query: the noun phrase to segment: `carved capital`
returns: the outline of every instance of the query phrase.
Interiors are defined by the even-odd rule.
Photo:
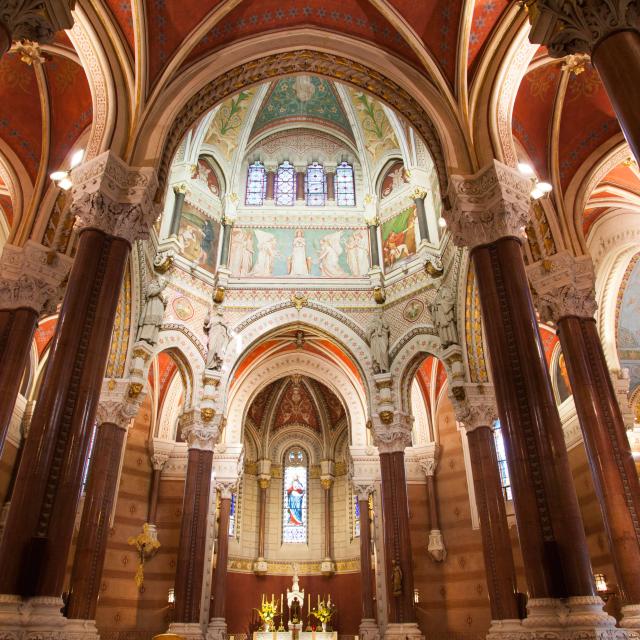
[[[155,453],[151,455],[151,461],[153,469],[157,471],[161,471],[164,467],[170,456],[164,453]]]
[[[550,321],[557,323],[561,318],[572,316],[584,318],[593,318],[597,308],[597,304],[595,300],[595,284],[593,264],[589,256],[575,257],[565,250],[527,267],[527,272],[530,282],[534,299],[542,320],[546,322]]]
[[[65,282],[73,260],[32,241],[28,241],[23,247],[6,244],[0,260],[0,309],[31,308],[39,315],[54,312],[63,295]]]
[[[375,490],[375,486],[373,482],[363,482],[354,480],[353,485],[353,492],[357,497],[359,501],[364,501],[368,500],[369,496],[373,494]]]
[[[132,244],[135,240],[147,238],[151,226],[159,214],[159,210],[153,200],[157,187],[155,172],[150,168],[131,168],[110,151],[108,151],[74,169],[71,177],[73,182],[71,211],[76,217],[76,228],[93,228],[123,239]]]
[[[51,42],[58,31],[71,28],[74,22],[71,12],[75,5],[75,0],[5,0],[2,4],[0,10],[0,22],[10,35],[12,41],[29,40],[43,44]]]
[[[388,411],[381,411],[379,419],[374,419],[372,427],[373,432],[374,442],[380,453],[385,453],[404,452],[404,450],[412,445],[412,417],[407,415]]]
[[[494,242],[505,237],[522,238],[529,218],[531,184],[531,180],[510,167],[495,160],[491,164],[471,176],[452,175],[449,186],[450,210],[442,212],[456,245],[472,249],[478,246]]]
[[[530,0],[527,5],[530,20],[532,27],[529,38],[532,43],[545,45],[552,57],[563,57],[571,54],[582,53],[591,54],[598,43],[610,35],[618,31],[640,28],[640,1],[633,0]]]
[[[434,477],[437,466],[437,460],[434,454],[434,457],[422,458],[418,460],[420,466],[426,477]]]
[[[106,423],[114,424],[120,428],[126,430],[132,420],[137,414],[145,394],[142,393],[132,399],[129,393],[130,379],[110,379],[104,381],[96,415],[96,420],[98,425]]]
[[[411,192],[411,198],[415,200],[423,200],[426,196],[428,192],[424,187],[420,186],[415,186]]]
[[[224,479],[216,480],[215,486],[216,490],[219,494],[221,499],[231,499],[232,495],[237,489],[238,479]]]
[[[187,443],[189,449],[194,449],[208,451],[212,451],[219,439],[220,431],[217,424],[206,423],[202,418],[200,411],[195,410],[191,410],[182,414],[180,421],[181,433],[183,438]]]
[[[498,416],[493,385],[486,383],[481,384],[467,383],[457,388],[457,393],[451,393],[450,396],[454,409],[457,421],[463,424],[467,432],[483,427],[491,427]]]

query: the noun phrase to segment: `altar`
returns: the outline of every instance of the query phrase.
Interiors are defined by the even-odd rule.
[[[337,640],[338,636],[337,631],[329,631],[325,632],[321,631],[302,631],[297,633],[298,640]],[[292,640],[293,636],[293,631],[278,631],[268,632],[260,631],[253,634],[253,640]]]

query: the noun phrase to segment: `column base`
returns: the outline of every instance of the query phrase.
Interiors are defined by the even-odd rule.
[[[64,634],[65,640],[101,640],[94,620],[67,619],[65,623]]]
[[[379,640],[380,636],[380,631],[377,623],[375,619],[369,619],[365,618],[361,620],[359,628],[359,638],[362,640]]]
[[[202,628],[202,625],[198,623],[186,623],[174,622],[169,625],[168,634],[172,634],[184,638],[184,640],[205,640],[205,635]]]
[[[225,618],[212,618],[209,623],[206,636],[206,640],[227,640],[227,627]]]
[[[67,636],[65,628],[66,620],[61,612],[63,605],[62,599],[55,597],[37,597],[25,600],[15,595],[1,594],[0,599],[0,640],[29,640],[33,639],[42,640],[66,640]]]
[[[425,640],[416,622],[411,623],[388,623],[384,632],[384,640]]]
[[[640,630],[640,604],[631,604],[622,606],[621,611],[622,615],[622,619],[620,624],[622,628],[633,630]]]

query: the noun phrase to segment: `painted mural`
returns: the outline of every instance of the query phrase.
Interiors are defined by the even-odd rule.
[[[629,369],[630,381],[630,391],[634,390],[640,383],[640,266],[639,253],[632,260],[624,276],[621,288],[622,294],[618,302],[619,306],[617,328],[617,346],[621,367]]]
[[[232,275],[240,277],[284,277],[288,276],[303,277],[328,277],[332,278],[359,277],[365,276],[369,269],[369,252],[368,235],[366,229],[343,230],[259,228],[250,228],[235,226],[232,231],[229,264]]]
[[[237,147],[243,121],[253,97],[253,92],[249,90],[240,93],[222,103],[212,120],[205,136],[204,142],[220,149],[226,159],[230,160]]]
[[[217,255],[217,250],[220,233],[220,223],[208,217],[185,200],[182,210],[178,235],[178,241],[180,245],[182,256],[196,263],[211,272],[215,272]]]
[[[197,180],[215,196],[220,197],[220,185],[216,173],[208,160],[202,157],[198,159],[198,163],[194,166],[194,170],[192,174],[192,179]]]
[[[417,249],[417,238],[419,238],[418,224],[415,205],[411,205],[391,218],[382,223],[381,229],[382,241],[383,260],[385,268],[391,268],[398,262],[414,254]]]
[[[382,180],[380,188],[380,194],[381,198],[385,198],[391,195],[392,192],[402,188],[408,181],[404,167],[403,161],[396,161],[387,170]]]
[[[554,360],[552,374],[553,388],[557,404],[561,404],[571,396],[572,392],[567,367],[564,355],[560,349],[557,356]]]

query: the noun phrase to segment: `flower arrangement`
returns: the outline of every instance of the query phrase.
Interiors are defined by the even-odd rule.
[[[264,624],[266,631],[275,631],[274,622],[275,618],[278,614],[278,607],[272,595],[272,601],[265,600],[264,595],[263,595],[261,607],[259,609],[255,609]]]
[[[312,610],[311,614],[325,627],[335,612],[335,605],[332,605],[330,599],[327,603],[322,599],[318,604],[317,608]]]

